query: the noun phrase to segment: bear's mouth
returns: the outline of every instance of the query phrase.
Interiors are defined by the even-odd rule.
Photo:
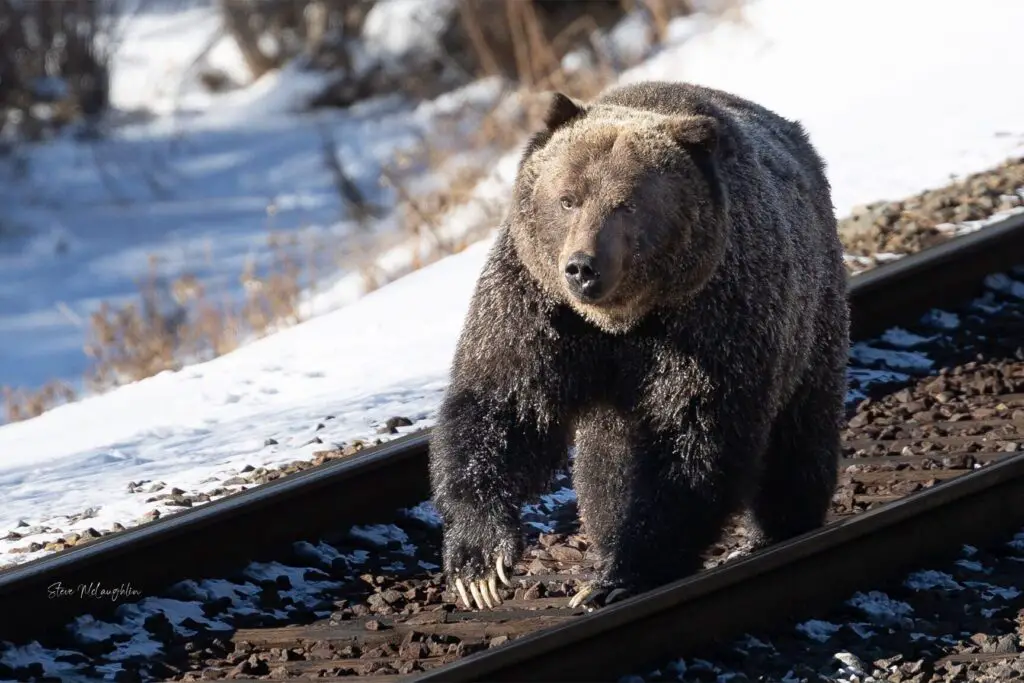
[[[614,283],[610,281],[609,275],[596,259],[581,252],[578,252],[571,257],[563,268],[564,278],[564,284],[570,295],[578,301],[590,305],[600,303],[614,288]]]
[[[569,287],[570,293],[577,301],[590,305],[595,305],[600,303],[605,297],[599,285],[592,285],[578,288]]]

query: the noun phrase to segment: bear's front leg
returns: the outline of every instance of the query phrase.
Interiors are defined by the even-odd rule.
[[[449,586],[454,586],[467,606],[492,607],[502,601],[497,589],[497,578],[510,587],[506,572],[523,550],[519,511],[529,498],[540,494],[552,479],[556,466],[568,455],[564,429],[534,409],[519,410],[513,398],[495,398],[493,393],[455,386],[446,395],[432,439],[430,469],[435,504],[444,522],[443,563]]]
[[[579,429],[573,475],[585,531],[601,564],[598,579],[582,587],[569,603],[573,607],[586,603],[600,606],[630,594],[643,592],[695,573],[702,567],[701,553],[719,537],[730,514],[741,507],[751,473],[749,465],[756,450],[756,435],[720,428],[721,422],[709,415],[700,415],[675,430],[653,429],[649,423],[605,408],[588,416]]]

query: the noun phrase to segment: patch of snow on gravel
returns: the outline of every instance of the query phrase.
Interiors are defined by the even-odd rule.
[[[745,634],[744,637],[737,642],[737,646],[747,650],[756,649],[762,649],[775,650],[775,646],[768,642],[763,641],[754,636],[749,634]]]
[[[136,603],[119,606],[116,615],[121,618],[121,623],[133,629],[137,633],[145,633],[144,622],[151,616],[161,614],[172,624],[177,632],[186,637],[196,634],[193,630],[181,624],[189,619],[202,625],[211,630],[221,630],[228,631],[232,628],[223,622],[215,619],[208,618],[203,611],[201,603],[170,598],[162,598],[148,597]]]
[[[69,683],[89,680],[74,674],[79,665],[58,661],[58,657],[73,655],[81,655],[81,653],[71,650],[60,649],[56,650],[43,648],[38,642],[33,642],[27,645],[9,648],[0,655],[0,663],[12,668],[26,667],[38,662],[42,665],[45,676],[54,678]]]
[[[951,575],[943,572],[932,570],[925,570],[912,573],[903,583],[906,587],[916,591],[937,589],[946,590],[962,590],[963,586],[956,581]]]
[[[869,624],[859,623],[850,623],[849,626],[859,637],[865,640],[869,639],[877,634],[875,631],[871,629]]]
[[[911,348],[936,340],[935,336],[926,337],[914,334],[899,327],[894,327],[885,331],[881,338],[882,341],[893,346],[904,348]]]
[[[961,559],[956,562],[956,565],[967,570],[982,573],[988,573],[988,570],[981,563],[977,561]]]
[[[931,369],[935,362],[923,354],[909,351],[897,351],[872,347],[864,342],[853,344],[850,350],[850,357],[856,361],[866,365],[883,364],[887,367],[906,370],[925,371]]]
[[[114,636],[131,635],[133,631],[120,624],[115,624],[96,620],[92,615],[80,615],[73,623],[71,627],[75,637],[80,642],[89,643],[106,641]]]
[[[541,495],[538,503],[523,505],[522,510],[523,514],[545,516],[565,505],[577,499],[575,489],[563,487],[553,492]],[[547,533],[553,532],[554,528],[550,523],[530,520],[526,524],[542,532]]]
[[[547,510],[552,511],[577,500],[577,496],[575,490],[571,488],[564,487],[551,493],[542,495],[540,505]]]
[[[984,284],[992,290],[1012,296],[1020,299],[1024,299],[1024,282],[1017,280],[1011,278],[1004,273],[990,275],[985,278]]]
[[[913,610],[909,604],[895,600],[880,591],[870,591],[866,593],[858,592],[845,603],[864,613],[873,623],[889,625],[896,623],[912,614]]]
[[[351,535],[383,547],[387,546],[390,542],[399,542],[402,546],[402,552],[408,555],[415,555],[416,547],[408,542],[409,538],[405,531],[393,524],[377,524],[375,525],[353,526],[350,531]]]
[[[991,291],[985,293],[980,297],[975,299],[970,303],[970,308],[987,314],[992,315],[997,313],[1004,308],[1003,304],[996,301],[995,297]]]
[[[841,629],[841,626],[825,621],[813,619],[797,625],[796,630],[802,633],[811,639],[820,642],[826,642],[836,633]]]
[[[331,545],[321,542],[315,545],[307,541],[301,541],[293,544],[293,547],[297,555],[305,560],[326,566],[330,566],[335,559],[343,559],[343,555]]]
[[[191,595],[196,599],[206,602],[227,598],[233,602],[240,600],[251,599],[258,595],[260,590],[257,586],[251,583],[238,583],[223,579],[207,579],[197,582],[188,579],[175,585],[174,589],[184,594]]]
[[[249,565],[244,572],[246,576],[256,581],[278,581],[282,577],[286,577],[290,585],[289,589],[278,591],[282,597],[289,597],[297,604],[313,608],[319,601],[319,595],[325,590],[340,587],[341,583],[330,579],[327,575],[321,572],[307,568],[293,567],[276,562],[254,562]]]
[[[981,592],[982,600],[989,601],[996,599],[1007,600],[1013,600],[1021,595],[1021,591],[1014,587],[996,586],[985,582],[965,581],[965,585]]]
[[[425,501],[413,507],[403,511],[408,516],[416,519],[432,527],[438,527],[442,526],[442,520],[434,504],[430,501]]]
[[[921,323],[928,326],[944,330],[955,330],[961,325],[959,316],[955,313],[944,311],[937,309],[933,309],[922,316]]]

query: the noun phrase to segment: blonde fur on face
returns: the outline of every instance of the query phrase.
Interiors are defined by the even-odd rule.
[[[609,333],[625,333],[649,312],[659,295],[658,278],[652,276],[652,265],[684,247],[689,237],[689,224],[699,219],[694,209],[708,200],[700,196],[686,202],[687,190],[681,189],[680,158],[686,156],[679,143],[692,129],[703,135],[706,117],[671,116],[612,106],[592,108],[587,115],[554,131],[547,143],[527,160],[521,171],[521,185],[529,188],[520,201],[520,224],[517,241],[526,267],[550,294],[564,301],[594,325]],[[594,257],[603,287],[599,299],[585,302],[573,294],[562,275],[570,258],[580,252]],[[567,199],[572,208],[562,206]]]

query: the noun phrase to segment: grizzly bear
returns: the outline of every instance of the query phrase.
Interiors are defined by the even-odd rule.
[[[432,439],[429,471],[436,505],[444,523],[443,570],[469,608],[501,603],[496,578],[507,584],[507,569],[522,551],[521,507],[546,489],[574,443],[573,479],[583,526],[598,560],[598,579],[583,586],[570,603],[598,605],[693,574],[733,513],[746,513],[758,548],[822,526],[835,487],[849,338],[846,275],[825,166],[801,126],[738,96],[686,83],[646,82],[616,87],[586,105],[556,92],[541,130],[531,138],[520,160],[511,205],[474,290]]]

